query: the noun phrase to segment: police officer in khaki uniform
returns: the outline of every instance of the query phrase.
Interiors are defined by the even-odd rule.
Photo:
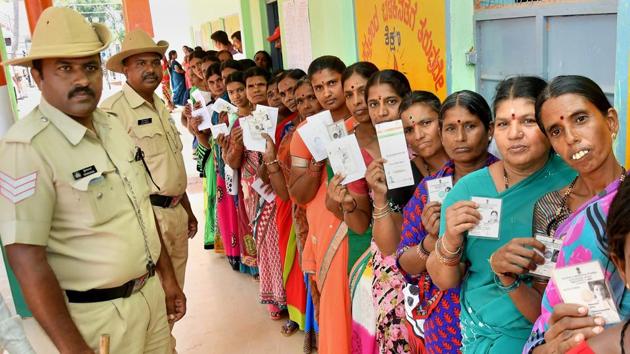
[[[40,104],[12,127],[0,143],[0,233],[10,263],[22,288],[27,303],[38,321],[61,353],[94,353],[102,334],[110,334],[112,353],[170,353],[169,321],[176,321],[185,314],[185,298],[176,281],[168,255],[161,244],[149,197],[150,190],[141,153],[129,138],[119,121],[96,108],[102,89],[102,73],[99,53],[111,42],[110,32],[104,25],[90,23],[77,12],[68,8],[48,8],[42,14],[33,33],[30,55],[3,63],[29,67],[42,96]],[[154,276],[157,267],[160,279]]]
[[[166,248],[171,259],[179,285],[183,289],[188,250],[188,238],[194,236],[197,231],[197,221],[192,211],[186,192],[187,180],[182,153],[182,143],[177,129],[164,102],[154,93],[162,79],[162,69],[161,60],[168,47],[168,42],[160,41],[156,44],[146,32],[138,28],[128,33],[122,43],[121,52],[111,57],[106,65],[109,70],[123,74],[128,78],[122,90],[105,100],[101,105],[101,109],[111,113],[117,117],[137,146],[142,149],[152,180],[150,197]]]

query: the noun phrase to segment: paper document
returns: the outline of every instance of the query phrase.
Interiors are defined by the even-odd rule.
[[[314,160],[318,162],[328,158],[326,148],[331,141],[331,140],[325,127],[321,122],[313,121],[307,121],[305,124],[297,128],[297,131],[313,157]]]
[[[546,279],[551,277],[553,271],[556,266],[557,259],[562,245],[562,239],[555,239],[546,235],[535,235],[534,237],[539,241],[545,245],[545,249],[544,254],[535,248],[533,250],[544,258],[545,263],[541,265],[537,265],[536,269],[529,273],[540,278]]]
[[[206,100],[206,98],[204,94],[201,90],[197,89],[191,92],[191,95],[195,102],[200,102],[202,106],[203,107],[204,107],[208,104],[210,97],[209,92],[208,95],[208,100]]]
[[[388,189],[390,190],[414,184],[414,180],[410,162],[401,119],[378,124],[375,126],[382,158],[386,160],[384,167]]]
[[[335,122],[332,117],[330,111],[326,110],[309,117],[307,117],[307,122],[312,123],[318,124],[322,124],[324,127],[330,140],[335,140],[348,135],[344,121],[342,120]]]
[[[442,203],[453,186],[452,180],[452,176],[448,176],[446,177],[433,179],[426,182],[427,191],[428,191],[429,202],[437,202]]]
[[[478,211],[481,215],[481,221],[477,226],[468,232],[468,236],[495,239],[499,239],[499,234],[501,210],[502,200],[500,199],[480,197],[472,197],[471,200],[479,205]]]
[[[570,303],[583,305],[588,307],[590,316],[596,316],[604,318],[606,325],[614,324],[620,321],[620,317],[608,283],[605,278],[600,263],[596,261],[584,263],[553,270],[553,279],[564,303]]]
[[[229,165],[225,164],[224,169],[226,188],[228,194],[233,196],[237,196],[238,194],[239,185],[238,172],[232,169]]]
[[[330,163],[334,173],[346,176],[342,182],[343,185],[364,178],[366,171],[366,167],[355,135],[353,134],[332,141],[327,147],[327,152]]]
[[[200,125],[198,126],[198,130],[204,130],[209,129],[212,125],[212,115],[207,106],[203,106],[200,108],[192,111],[192,117],[201,117],[202,121]]]
[[[251,187],[267,202],[270,203],[274,201],[276,196],[272,189],[270,185],[264,184],[264,182],[259,178],[258,178],[252,183]],[[267,192],[267,190],[268,189],[271,191]]]
[[[275,143],[275,132],[277,124],[278,109],[276,108],[258,105],[252,115],[244,118],[240,118],[240,124],[243,131],[243,141],[246,149],[252,151],[264,152],[266,148],[266,139],[260,134],[264,133],[268,134]]]
[[[220,113],[224,112],[229,113],[238,113],[238,108],[232,104],[221,98],[218,98],[214,103],[211,108],[214,112]]]
[[[219,124],[210,126],[210,129],[213,137],[216,138],[217,138],[219,134],[222,134],[226,136],[230,133],[229,132],[227,125],[225,123],[221,123]]]

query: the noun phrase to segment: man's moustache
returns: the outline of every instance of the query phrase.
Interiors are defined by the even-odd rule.
[[[157,75],[153,74],[145,74],[147,75],[143,75],[142,78],[144,80],[151,79],[156,80],[158,79]]]
[[[93,97],[95,97],[95,94],[93,90],[88,87],[77,87],[68,93],[68,99],[69,99],[79,94],[84,93]]]

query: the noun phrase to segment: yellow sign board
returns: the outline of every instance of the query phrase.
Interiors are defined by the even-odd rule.
[[[434,0],[354,0],[355,6],[356,27],[359,59],[372,62],[382,69],[396,69],[405,74],[410,81],[412,89],[431,91],[443,100],[447,95],[446,80],[446,1]]]

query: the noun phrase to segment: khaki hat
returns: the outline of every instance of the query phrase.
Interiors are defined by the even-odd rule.
[[[3,65],[16,65],[30,67],[33,60],[49,58],[78,58],[91,56],[104,50],[111,42],[111,34],[106,26],[98,23],[89,23],[85,17],[73,9],[62,7],[48,7],[41,15],[36,25],[32,38],[32,45],[29,53],[26,57],[16,58],[4,62]]]
[[[152,38],[143,29],[136,29],[127,33],[122,43],[122,48],[120,52],[114,55],[107,61],[106,66],[107,69],[115,72],[122,73],[123,71],[123,63],[124,59],[137,54],[146,53],[156,53],[163,57],[169,45],[167,41],[161,40],[156,44]]]

